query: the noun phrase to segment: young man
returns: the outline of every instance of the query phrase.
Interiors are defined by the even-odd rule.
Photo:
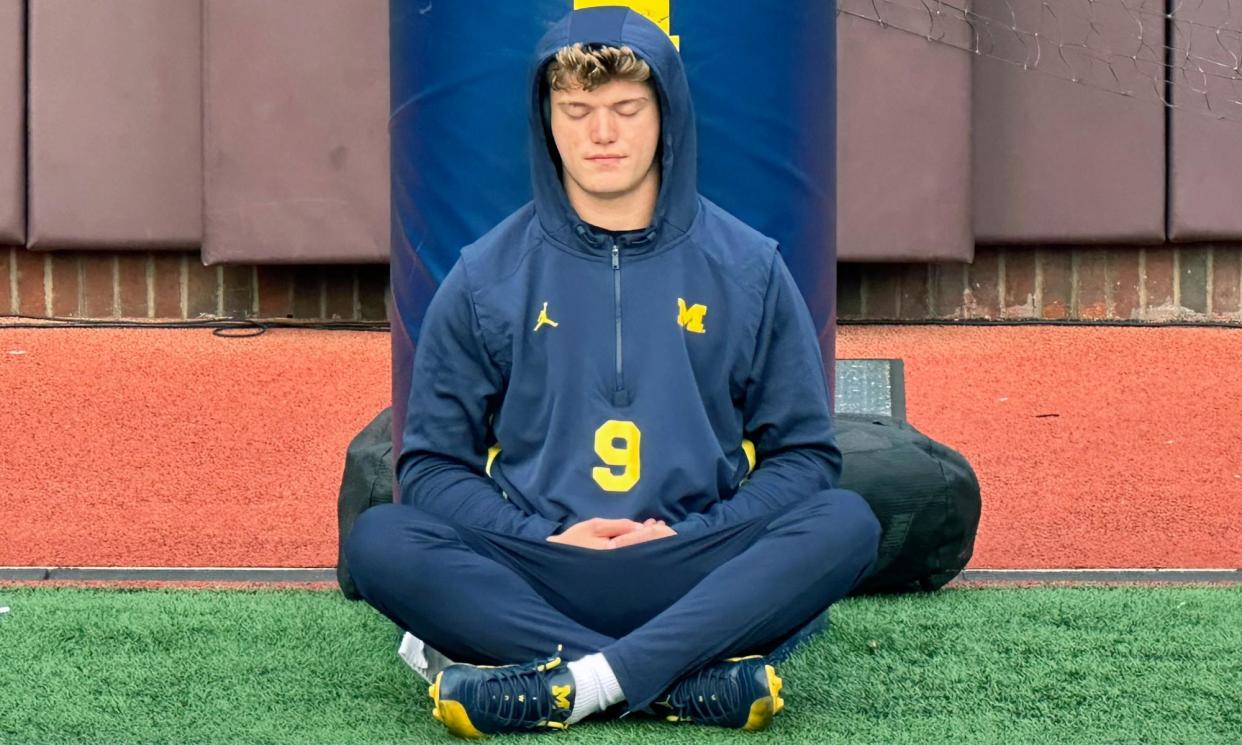
[[[842,458],[833,438],[824,369],[808,310],[774,244],[696,193],[694,120],[683,66],[671,42],[657,26],[625,8],[575,11],[541,41],[531,101],[534,200],[465,250],[431,302],[419,342],[397,471],[403,504],[373,508],[361,516],[346,547],[360,593],[383,614],[459,663],[440,673],[431,689],[435,716],[459,736],[563,727],[614,706],[708,724],[759,730],[782,708],[781,681],[766,654],[818,628],[828,607],[863,578],[876,556],[880,527],[865,501],[837,488]]]

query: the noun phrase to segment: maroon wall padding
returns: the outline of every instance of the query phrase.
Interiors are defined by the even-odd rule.
[[[204,0],[205,139],[204,144],[206,237],[203,254],[205,263],[309,263],[386,261],[389,253],[388,100],[388,2],[384,0]]]
[[[1031,2],[1024,0],[974,0],[974,11],[992,23],[980,24],[981,54],[974,56],[974,220],[976,240],[981,243],[1156,242],[1164,240],[1165,174],[1164,110],[1151,76],[1162,80],[1164,33],[1161,0],[1132,1],[1130,14],[1119,3]],[[1090,61],[1070,46],[1059,48],[1057,42],[1086,44],[1099,53],[1112,50],[1116,80],[1106,65]],[[1070,82],[1074,76],[1107,89],[1132,89],[1133,98]],[[1011,33],[1010,22],[1041,37]],[[1032,63],[1034,70],[1023,70],[1022,60]]]
[[[1204,0],[1176,5],[1174,28],[1175,67],[1172,98],[1176,108],[1172,110],[1170,150],[1169,239],[1176,241],[1242,239],[1242,210],[1239,199],[1238,179],[1242,171],[1242,105],[1233,102],[1239,98],[1239,88],[1228,77],[1236,74],[1238,46],[1237,19],[1230,18],[1230,0]],[[1215,32],[1217,28],[1234,29],[1218,39]]]
[[[172,249],[199,246],[202,230],[200,23],[200,0],[39,0],[30,3],[29,86],[30,105],[29,224],[28,245],[34,248],[141,249]]]
[[[23,57],[25,25],[22,0],[0,0],[0,244],[24,244],[25,238],[25,62]],[[7,308],[0,308],[0,314],[7,312]]]
[[[971,63],[968,36],[932,42],[918,35],[854,16],[849,11],[874,19],[876,11],[870,0],[842,0],[838,24],[838,258],[843,261],[972,261],[974,250],[971,220]],[[878,3],[886,22],[912,29],[929,29],[929,15],[918,0]],[[957,35],[969,30],[964,24],[945,26],[945,32]]]

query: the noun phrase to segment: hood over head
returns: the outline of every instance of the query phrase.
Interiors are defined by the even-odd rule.
[[[559,161],[544,112],[549,88],[544,80],[546,67],[559,49],[577,43],[628,47],[650,66],[661,109],[661,134],[657,157],[661,157],[661,181],[656,207],[646,241],[663,244],[687,232],[698,211],[696,162],[697,154],[694,114],[684,68],[679,53],[667,35],[656,25],[637,12],[624,7],[598,7],[574,11],[549,29],[536,48],[530,115],[530,145],[534,200],[537,216],[550,236],[570,246],[585,239],[589,245],[595,241],[568,201],[559,173]]]

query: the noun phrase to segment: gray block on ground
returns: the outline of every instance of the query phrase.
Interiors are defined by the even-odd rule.
[[[836,413],[861,414],[875,414],[892,417],[904,421],[906,416],[904,376],[904,365],[901,359],[838,359],[835,364],[834,409]]]

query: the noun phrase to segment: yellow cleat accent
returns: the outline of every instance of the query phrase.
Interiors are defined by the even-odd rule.
[[[785,704],[784,700],[780,697],[780,693],[783,687],[783,681],[777,674],[773,666],[767,665],[766,667],[770,688],[774,702],[773,715],[777,714],[784,708]]]
[[[757,731],[765,728],[771,723],[772,719],[785,705],[779,694],[784,683],[776,673],[772,665],[765,666],[771,695],[756,700],[752,705],[747,723],[741,729],[748,731]]]
[[[484,739],[485,735],[472,724],[466,711],[459,702],[451,701],[440,702],[441,715],[437,718],[445,724],[451,733],[464,739]]]
[[[482,739],[486,736],[474,726],[464,708],[458,701],[440,701],[439,697],[440,683],[444,672],[439,672],[436,677],[435,681],[429,688],[429,695],[434,702],[433,717],[444,724],[452,734],[465,739]]]

